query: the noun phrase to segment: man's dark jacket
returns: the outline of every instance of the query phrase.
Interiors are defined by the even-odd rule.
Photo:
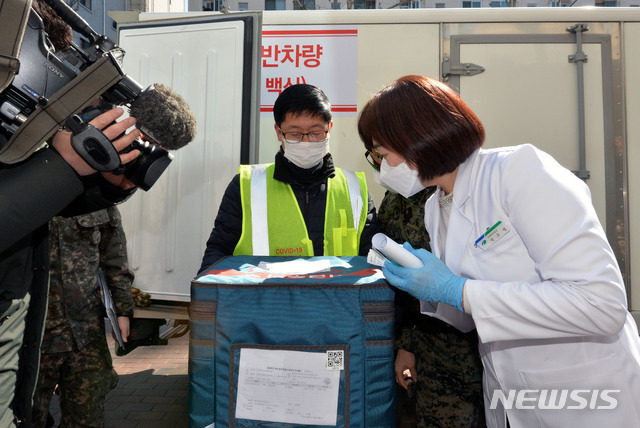
[[[98,174],[82,179],[53,149],[43,149],[21,163],[10,165],[0,164],[0,318],[4,314],[13,299],[23,298],[27,292],[31,292],[31,301],[27,315],[23,345],[21,350],[18,377],[13,405],[14,414],[28,426],[31,413],[31,400],[38,370],[41,337],[47,307],[49,263],[48,222],[53,216],[67,212],[71,215],[82,212],[88,212],[111,205],[128,197],[133,191],[123,191],[112,186]]]

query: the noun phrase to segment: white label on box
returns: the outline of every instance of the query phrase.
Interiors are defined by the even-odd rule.
[[[236,419],[245,419],[309,425],[336,425],[340,374],[339,370],[327,370],[327,354],[318,352],[309,352],[244,348],[240,352],[240,356],[235,415]]]
[[[326,366],[328,370],[344,370],[344,350],[328,350],[327,353],[327,357]]]

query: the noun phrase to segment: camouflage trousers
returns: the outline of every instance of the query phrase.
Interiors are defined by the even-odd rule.
[[[481,382],[453,385],[457,382],[449,377],[422,378],[418,375],[420,380],[416,382],[414,392],[416,400],[416,408],[417,424],[418,428],[451,427],[485,427],[484,414],[484,407]],[[447,385],[451,386],[450,390],[442,388]]]
[[[467,334],[454,331],[452,327],[434,329],[432,324],[430,333],[419,330],[414,331],[412,344],[416,359],[417,382],[410,384],[410,395],[415,401],[417,428],[458,427],[480,428],[486,426],[484,415],[484,405],[482,387],[482,366],[477,349],[477,337],[475,331]]]
[[[106,394],[116,386],[118,381],[118,376],[114,369],[105,336],[103,335],[92,342],[79,351],[56,353],[42,353],[39,377],[34,396],[33,417],[33,426],[44,428],[47,416],[51,398],[57,384],[58,389],[61,413],[60,427],[102,427],[104,422],[104,403]]]
[[[29,293],[22,299],[13,299],[5,312],[1,314],[0,327],[0,428],[15,427],[13,411],[11,405],[14,398],[19,368],[19,361],[20,349],[22,346],[25,327],[25,320],[30,302],[30,294]]]

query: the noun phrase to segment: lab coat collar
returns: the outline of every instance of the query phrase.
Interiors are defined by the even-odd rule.
[[[472,187],[471,179],[476,174],[474,173],[477,168],[477,161],[478,155],[481,149],[476,149],[458,168],[458,172],[454,184],[453,195],[453,203],[461,209],[470,196]]]
[[[470,197],[471,191],[471,182],[476,166],[476,161],[479,149],[471,154],[459,167],[454,184],[452,204],[448,227],[445,250],[445,261],[454,274],[460,275],[462,270],[461,261],[466,247],[460,243],[471,240],[472,224],[471,218],[466,215],[463,207]],[[439,189],[428,201],[427,207],[431,212],[431,219],[430,223],[425,217],[425,224],[431,224],[430,234],[432,241],[432,250],[437,257],[443,258],[440,251],[441,246],[438,240],[439,236],[438,229],[440,222],[440,209],[438,199],[440,193]]]
[[[462,211],[462,207],[470,197],[472,173],[475,168],[477,156],[480,150],[480,148],[471,154],[463,163],[459,165],[454,184],[452,206],[452,216],[450,217],[449,230],[453,230],[454,227],[463,227],[462,233],[470,233],[471,221]],[[441,189],[438,185],[437,189],[427,202],[425,208],[425,223],[430,235],[431,245],[433,254],[442,259],[440,250],[439,235],[437,230],[440,223],[440,209],[438,200],[441,193]],[[447,251],[447,260],[454,260],[461,256],[461,254],[449,255],[453,245],[446,245]],[[462,217],[461,221],[456,220],[456,212],[461,213]],[[453,225],[451,222],[453,217]]]

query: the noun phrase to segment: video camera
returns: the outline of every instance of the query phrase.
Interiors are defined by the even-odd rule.
[[[19,58],[20,69],[9,86],[0,95],[0,150],[7,144],[12,136],[36,109],[47,105],[51,97],[99,59],[107,55],[115,67],[120,71],[124,51],[106,36],[97,33],[74,11],[62,0],[45,0],[73,30],[87,38],[89,45],[85,50],[73,43],[68,51],[56,52],[49,40],[41,17],[32,9],[28,21]],[[148,190],[168,166],[173,156],[155,140],[157,132],[146,132],[139,116],[138,127],[147,142],[138,139],[124,151],[140,150],[141,154],[137,159],[126,165],[120,165],[120,160],[111,143],[98,129],[88,125],[81,116],[71,113],[65,123],[66,127],[73,132],[72,146],[95,170],[121,173],[143,190]],[[122,71],[121,78],[101,94],[101,99],[109,104],[130,106],[149,92],[155,92],[154,85],[146,89]],[[195,120],[188,107],[183,107],[194,121],[181,128],[189,128],[182,139],[187,138],[187,142],[171,141],[161,145],[169,149],[177,149],[193,139],[195,132]],[[186,104],[178,94],[180,104]]]

